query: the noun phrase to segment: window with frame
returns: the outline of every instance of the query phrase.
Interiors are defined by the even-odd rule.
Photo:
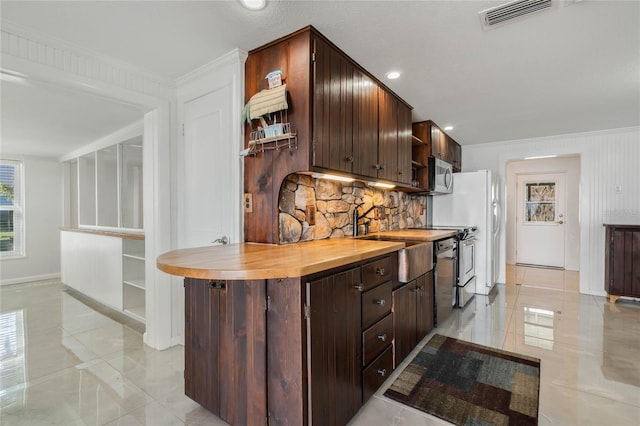
[[[8,160],[2,159],[0,162],[0,256],[5,257],[24,256],[24,225],[23,174],[22,162],[14,160]]]

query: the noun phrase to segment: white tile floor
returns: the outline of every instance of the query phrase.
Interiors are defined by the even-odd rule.
[[[0,287],[0,425],[184,425],[221,425],[226,424],[183,394],[183,348],[179,346],[161,352],[145,347],[138,332],[90,308],[67,293],[59,282],[39,282]],[[464,310],[459,310],[434,332],[542,358],[539,425],[640,425],[640,303],[625,301],[612,305],[604,298],[578,294],[578,275],[574,272],[508,266],[507,285],[500,285],[492,296],[476,296]],[[448,424],[443,421],[382,397],[383,388],[363,408],[351,423],[358,426]],[[400,372],[401,365],[386,385]]]

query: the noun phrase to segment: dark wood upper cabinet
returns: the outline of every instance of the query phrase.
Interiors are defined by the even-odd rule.
[[[353,153],[354,153],[352,173],[365,176],[374,173],[373,165],[377,164],[378,152],[370,147],[377,146],[379,134],[378,129],[378,122],[379,88],[370,77],[357,68],[354,68],[354,121],[352,130],[353,132]]]
[[[412,162],[414,178],[419,188],[429,188],[429,184],[428,157],[435,157],[451,164],[454,172],[460,172],[462,164],[462,154],[461,147],[454,139],[449,136],[432,121],[427,119],[427,121],[417,122],[412,124],[413,143],[412,144]]]
[[[314,50],[312,63],[313,67],[313,138],[314,144],[312,164],[316,167],[323,167],[352,174],[354,159],[353,144],[355,83],[354,78],[354,72],[355,68],[348,58],[330,46],[321,38],[313,37]]]
[[[411,109],[387,91],[381,88],[378,91],[378,109],[379,113],[377,161],[372,162],[370,176],[380,179],[410,185],[411,179]]]
[[[278,199],[280,187],[288,174],[304,172],[339,172],[364,180],[382,179],[393,182],[401,189],[411,190],[410,148],[406,131],[410,127],[411,107],[316,30],[310,26],[249,52],[245,65],[245,101],[268,86],[264,76],[274,70],[282,70],[284,82],[287,86],[288,108],[283,115],[297,134],[295,149],[283,148],[247,156],[245,160],[244,192],[252,195],[254,213],[245,213],[245,241],[272,243],[278,243]],[[251,128],[247,125],[245,129],[245,147],[249,147]]]

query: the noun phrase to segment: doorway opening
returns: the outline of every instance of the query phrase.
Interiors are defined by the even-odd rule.
[[[546,268],[564,269],[571,271],[579,271],[580,247],[579,206],[580,188],[580,155],[570,155],[552,158],[508,161],[506,167],[506,258],[507,268],[513,268],[515,264]]]

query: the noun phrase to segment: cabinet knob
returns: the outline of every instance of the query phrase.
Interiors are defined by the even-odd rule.
[[[375,271],[376,274],[382,276],[384,275],[386,271],[385,270],[384,268],[376,268]]]
[[[354,161],[354,157],[352,156],[345,156],[344,160],[348,162],[352,162]]]
[[[385,377],[386,375],[386,369],[378,369],[377,371],[380,376]]]
[[[210,288],[215,289],[225,289],[226,287],[225,283],[223,282],[212,280],[210,280],[208,284]]]
[[[359,291],[363,291],[364,289],[364,285],[361,283],[357,283],[359,284],[354,284],[354,288],[358,290]]]
[[[378,339],[383,342],[386,342],[387,338],[387,334],[385,333],[386,334],[381,334],[377,336]]]
[[[385,306],[386,302],[385,299],[376,299],[374,303],[381,306]]]

